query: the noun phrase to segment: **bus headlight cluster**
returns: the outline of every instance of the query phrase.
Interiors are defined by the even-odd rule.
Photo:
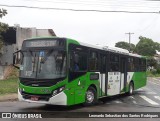
[[[52,97],[53,96],[54,96],[58,94],[64,90],[65,88],[65,86],[61,86],[63,87],[60,87],[53,91]]]

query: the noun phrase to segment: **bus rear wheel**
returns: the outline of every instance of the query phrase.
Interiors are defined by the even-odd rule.
[[[86,93],[85,97],[85,101],[84,105],[87,106],[95,105],[97,102],[97,98],[96,89],[92,87],[89,87]]]
[[[129,86],[129,90],[128,94],[131,95],[132,95],[134,90],[134,86],[133,82],[130,82]]]

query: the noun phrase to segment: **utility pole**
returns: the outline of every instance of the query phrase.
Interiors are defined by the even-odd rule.
[[[131,50],[131,34],[135,34],[130,32],[128,33],[124,33],[127,34],[129,35],[129,53]]]

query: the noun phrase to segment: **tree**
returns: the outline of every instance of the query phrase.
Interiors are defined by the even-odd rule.
[[[115,47],[118,47],[123,49],[127,49],[128,51],[132,51],[132,53],[135,49],[135,45],[131,43],[130,45],[129,43],[122,41],[118,42],[115,44]]]
[[[7,10],[3,9],[0,9],[0,18],[1,18],[7,14]]]
[[[140,36],[139,38],[140,40],[137,44],[135,50],[135,52],[141,55],[148,56],[154,56],[156,53],[155,49],[156,50],[155,46],[156,47],[155,43],[156,45],[156,43],[152,41],[154,40],[144,37]]]
[[[0,22],[0,50],[2,48],[3,44],[3,40],[2,33],[6,32],[7,28],[8,30],[8,25],[4,23]],[[1,18],[7,14],[7,10],[3,9],[0,9],[0,18]]]
[[[148,57],[147,60],[147,66],[152,66],[150,67],[154,66],[152,67],[156,68],[158,64],[156,60],[152,57]]]
[[[156,50],[160,51],[160,43],[156,42],[154,42],[155,46],[154,44],[155,51]]]

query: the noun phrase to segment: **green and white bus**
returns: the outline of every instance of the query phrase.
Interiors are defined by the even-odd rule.
[[[23,42],[21,50],[18,51],[13,54],[13,63],[20,71],[19,76],[19,80],[18,99],[21,101],[58,105],[73,105],[82,103],[86,105],[92,105],[96,103],[98,99],[105,97],[126,93],[132,94],[134,89],[138,89],[146,85],[146,61],[145,57],[135,54],[130,53],[126,50],[114,47],[103,46],[104,47],[87,44],[71,39],[67,38],[51,37],[43,37],[39,38],[33,38],[25,40]],[[19,63],[19,66],[16,65]]]

